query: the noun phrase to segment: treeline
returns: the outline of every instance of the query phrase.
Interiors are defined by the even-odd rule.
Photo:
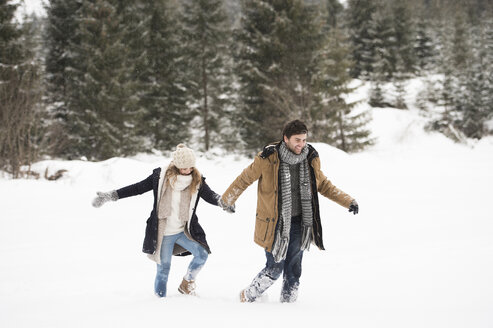
[[[443,116],[434,120],[430,127],[443,131],[452,129],[478,139],[489,133],[486,123],[492,114],[492,7],[487,0],[453,1],[426,0],[413,2],[382,0],[349,0],[344,8],[337,0],[258,0],[240,1],[202,0],[49,0],[46,17],[25,17],[22,24],[14,20],[14,1],[0,0],[0,103],[2,116],[0,138],[1,167],[17,176],[21,165],[29,164],[40,155],[97,160],[155,150],[169,150],[179,142],[187,142],[204,151],[215,145],[236,152],[254,152],[267,143],[278,139],[282,124],[293,118],[303,118],[311,128],[310,140],[326,142],[346,151],[358,151],[372,143],[367,126],[369,113],[356,111],[345,96],[352,91],[348,84],[355,78],[371,81],[370,103],[374,106],[393,106],[405,109],[405,81],[411,77],[435,74],[443,76],[423,94],[423,107],[432,102],[444,108]],[[383,83],[395,83],[397,96],[391,99],[381,91]]]
[[[380,1],[366,0],[349,0],[347,14],[347,30],[351,46],[354,63],[351,70],[352,77],[368,80],[372,82],[369,104],[378,107],[391,106],[399,108],[406,108],[404,97],[406,91],[403,83],[410,77],[439,75],[438,79],[429,79],[427,89],[419,94],[418,105],[425,110],[430,106],[442,108],[442,114],[432,119],[430,127],[458,140],[464,137],[479,139],[493,132],[493,128],[487,124],[493,117],[493,2],[486,0],[430,0],[411,2],[384,0]],[[394,83],[395,94],[392,100],[382,93],[382,83]]]

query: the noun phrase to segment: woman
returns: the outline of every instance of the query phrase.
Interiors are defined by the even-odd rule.
[[[226,212],[234,213],[234,206],[224,206],[220,200],[220,196],[211,190],[195,166],[195,157],[194,152],[183,144],[179,144],[173,154],[173,159],[167,169],[156,168],[150,176],[141,182],[116,190],[108,192],[97,192],[97,196],[93,201],[93,207],[99,207],[108,201],[115,201],[122,198],[139,195],[152,190],[154,195],[153,209],[147,222],[143,250],[149,257],[157,263],[157,272],[155,280],[155,294],[160,297],[165,297],[167,293],[167,284],[172,255],[194,255],[187,271],[178,289],[181,294],[195,295],[195,278],[205,263],[210,252],[203,229],[198,222],[196,211],[199,199],[203,198],[208,203],[222,207]]]

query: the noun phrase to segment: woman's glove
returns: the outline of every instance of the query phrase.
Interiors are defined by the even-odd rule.
[[[115,201],[119,199],[118,195],[115,189],[114,191],[104,192],[97,192],[97,196],[92,202],[92,206],[98,208],[100,207],[105,203],[109,201]]]
[[[218,201],[218,206],[222,208],[225,211],[229,213],[235,213],[235,205],[227,205],[219,196]]]

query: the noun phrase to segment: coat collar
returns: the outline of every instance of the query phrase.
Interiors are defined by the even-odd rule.
[[[279,141],[266,145],[260,153],[259,156],[264,159],[267,158],[273,154],[273,153],[278,152],[280,145],[282,141]],[[318,152],[316,150],[311,144],[307,144],[307,146],[309,150],[307,158],[310,161],[319,156]]]

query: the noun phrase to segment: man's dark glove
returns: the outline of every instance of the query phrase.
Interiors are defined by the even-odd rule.
[[[349,208],[349,212],[353,212],[354,215],[358,214],[359,209],[358,202],[357,204],[356,200],[353,200],[350,205]]]
[[[104,192],[97,192],[97,196],[92,202],[92,206],[98,208],[100,207],[105,203],[109,201],[115,201],[119,199],[118,195],[115,189],[114,191]]]
[[[225,211],[229,213],[235,213],[235,205],[227,205],[219,196],[218,201],[218,206],[222,208]]]

